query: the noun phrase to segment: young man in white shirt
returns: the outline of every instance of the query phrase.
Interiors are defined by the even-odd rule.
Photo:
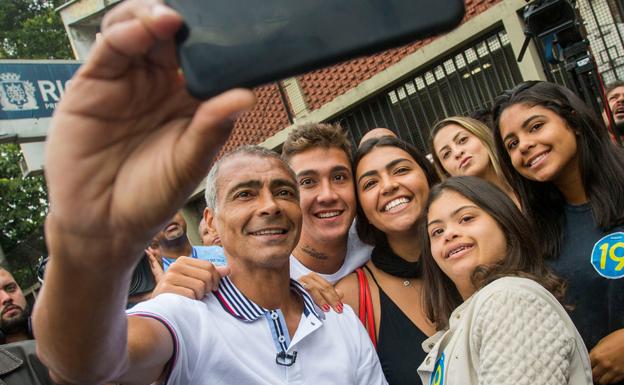
[[[332,284],[347,275],[370,259],[371,248],[360,241],[354,231],[350,231],[356,212],[356,200],[352,169],[352,154],[351,143],[340,126],[320,123],[313,123],[297,127],[290,133],[283,146],[282,156],[290,165],[295,172],[300,192],[303,221],[301,238],[291,257],[291,278],[300,280],[309,273],[315,273],[322,278]],[[302,282],[310,282],[304,278]]]

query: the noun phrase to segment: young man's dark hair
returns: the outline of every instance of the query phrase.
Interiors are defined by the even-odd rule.
[[[282,147],[282,157],[288,162],[296,154],[306,151],[313,148],[329,148],[333,147],[341,149],[348,155],[350,160],[352,160],[352,145],[343,128],[338,124],[314,123],[310,123],[297,126],[288,136]]]

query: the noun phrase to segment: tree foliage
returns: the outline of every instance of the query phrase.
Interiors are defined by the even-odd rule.
[[[55,12],[55,8],[63,4],[66,0],[2,0],[0,4],[0,59],[71,59],[73,54],[60,16]]]
[[[22,155],[17,144],[1,144],[0,149],[0,246],[5,253],[11,269],[19,284],[24,288],[31,286],[35,282],[34,267],[39,256],[46,253],[42,233],[42,229],[48,205],[47,194],[44,178],[40,176],[33,176],[23,177],[19,164],[22,159]]]
[[[0,144],[0,245],[6,256],[13,274],[23,288],[29,287],[35,282],[34,267],[38,256],[46,253],[44,244],[42,227],[48,207],[47,194],[44,178],[40,176],[23,177],[19,164],[22,159],[18,144]],[[72,59],[72,51],[62,21],[55,9],[67,0],[0,0],[0,59]]]
[[[35,176],[23,177],[19,164],[22,156],[17,144],[2,144],[0,148],[0,230],[2,234],[0,238],[0,246],[7,253],[20,242],[39,230],[45,217],[47,209],[47,194],[44,181],[42,176]]]

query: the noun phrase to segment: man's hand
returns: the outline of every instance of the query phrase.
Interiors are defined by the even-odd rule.
[[[603,385],[614,383],[624,380],[624,329],[619,329],[606,336],[600,340],[590,353],[590,359],[592,367],[592,372],[594,381]]]
[[[192,299],[201,299],[212,291],[217,291],[220,279],[230,274],[230,269],[226,266],[215,266],[211,262],[187,257],[179,257],[175,262],[171,264],[160,280],[152,293],[152,298],[163,293],[174,293]]]
[[[302,285],[310,294],[315,302],[324,312],[328,312],[332,308],[338,313],[342,313],[344,304],[343,306],[342,300],[343,294],[327,281],[315,273],[310,273],[299,278],[299,281]]]
[[[250,91],[233,90],[201,103],[189,96],[179,73],[174,47],[174,35],[182,24],[181,16],[155,0],[129,0],[120,3],[107,14],[102,25],[102,34],[92,48],[91,55],[73,78],[52,118],[46,152],[46,174],[51,208],[46,221],[46,239],[51,258],[46,273],[46,279],[34,310],[33,323],[37,336],[38,354],[45,365],[67,383],[103,383],[112,379],[125,383],[151,383],[160,376],[173,351],[171,336],[160,322],[147,319],[127,321],[124,311],[132,271],[149,240],[175,212],[205,175],[212,159],[228,136],[235,117],[253,106],[255,98]]]
[[[74,244],[81,239],[88,240],[94,253],[88,258],[82,253],[74,258],[77,263],[88,259],[86,266],[93,266],[97,257],[111,265],[131,269],[139,258],[142,247],[185,200],[206,173],[212,159],[228,136],[235,117],[253,106],[255,97],[249,91],[233,90],[201,103],[188,94],[178,69],[173,38],[183,21],[178,14],[154,0],[124,1],[105,16],[102,26],[102,34],[92,49],[91,56],[76,74],[57,109],[51,126],[46,154],[46,176],[49,188],[50,210],[47,227],[52,247],[60,242],[59,237],[67,237]],[[108,244],[108,251],[104,252],[103,244]]]

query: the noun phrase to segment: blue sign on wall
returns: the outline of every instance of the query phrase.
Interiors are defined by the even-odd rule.
[[[63,61],[64,62],[44,61],[37,62],[31,61],[27,62],[21,61],[0,61],[0,120],[13,120],[46,118],[51,117],[71,78],[82,63]]]

